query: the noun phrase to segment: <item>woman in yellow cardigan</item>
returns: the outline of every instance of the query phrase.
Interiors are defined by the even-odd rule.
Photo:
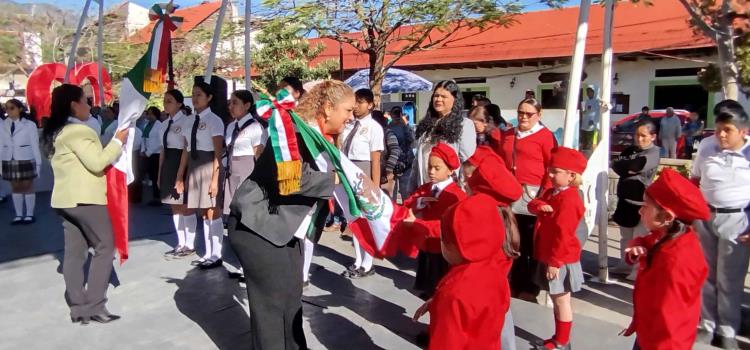
[[[106,293],[113,267],[114,249],[112,226],[106,207],[106,181],[103,170],[122,154],[122,146],[128,135],[127,129],[117,132],[114,138],[103,148],[95,131],[84,123],[90,116],[90,109],[83,91],[79,86],[63,84],[52,91],[51,114],[43,133],[44,146],[49,155],[54,175],[54,185],[50,204],[62,218],[65,244],[63,266],[63,274],[66,287],[65,297],[70,309],[71,320],[85,325],[91,321],[106,323],[120,318],[106,310]],[[95,251],[90,264],[87,285],[84,279],[84,267],[90,247]]]

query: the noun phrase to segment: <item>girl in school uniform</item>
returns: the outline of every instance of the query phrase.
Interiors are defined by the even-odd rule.
[[[186,128],[181,130],[187,141],[187,148],[183,153],[182,158],[187,161],[181,163],[178,178],[186,177],[187,194],[186,198],[187,208],[197,210],[203,218],[204,241],[206,250],[203,256],[190,264],[204,269],[208,269],[222,266],[223,223],[221,217],[222,210],[217,200],[219,196],[220,168],[220,161],[223,150],[224,138],[224,124],[220,117],[212,112],[209,105],[213,96],[213,91],[209,84],[201,81],[193,85],[192,100],[195,112],[186,118],[185,123]]]
[[[584,203],[578,192],[578,187],[581,183],[581,175],[585,169],[587,161],[583,154],[570,148],[558,147],[552,151],[550,166],[548,172],[553,187],[545,190],[541,196],[531,201],[528,205],[529,211],[536,215],[538,221],[534,238],[534,257],[539,262],[534,280],[540,288],[549,292],[554,306],[555,326],[555,336],[536,345],[537,350],[570,349],[570,334],[572,323],[571,293],[579,291],[583,282],[583,275],[580,263],[581,244],[576,235],[577,227],[584,214]]]
[[[184,174],[178,177],[178,170],[187,166],[187,159],[183,159],[182,154],[186,150],[187,142],[183,132],[191,126],[185,124],[187,117],[184,111],[184,95],[178,90],[170,90],[165,93],[163,102],[165,111],[168,116],[161,125],[159,132],[162,147],[159,158],[159,165],[158,184],[162,203],[171,205],[173,221],[178,239],[177,245],[172,251],[166,252],[166,256],[172,258],[180,258],[189,256],[195,253],[194,243],[197,227],[197,219],[193,210],[187,208],[185,199],[188,194],[184,186],[185,178]]]
[[[623,151],[612,163],[612,170],[620,176],[617,186],[618,201],[613,219],[620,227],[620,246],[621,262],[611,270],[612,274],[626,275],[628,279],[635,280],[634,268],[625,262],[625,251],[629,241],[636,237],[644,235],[647,231],[640,222],[639,210],[643,201],[643,195],[647,186],[651,184],[660,161],[660,148],[653,143],[656,137],[656,125],[650,121],[645,121],[637,125],[634,134],[634,144]]]
[[[10,182],[12,190],[12,199],[16,215],[12,221],[12,225],[25,224],[30,224],[34,222],[35,195],[33,191],[33,179],[39,176],[41,165],[41,155],[39,147],[39,138],[36,123],[23,117],[24,111],[24,105],[17,99],[12,99],[6,102],[5,108],[7,112],[7,118],[0,123],[0,161],[2,162],[0,170],[3,180]]]
[[[699,239],[691,225],[695,220],[708,220],[710,216],[709,208],[699,189],[676,171],[667,168],[645,192],[644,203],[640,210],[641,220],[650,231],[648,235],[634,239],[626,251],[626,259],[631,263],[639,262],[639,269],[633,293],[634,314],[630,327],[624,331],[625,337],[635,333],[637,337],[634,349],[691,350],[695,341],[701,309],[701,291],[708,274],[708,270]]]

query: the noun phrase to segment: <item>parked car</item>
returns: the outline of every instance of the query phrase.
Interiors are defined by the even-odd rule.
[[[641,113],[634,113],[625,117],[613,124],[610,136],[610,155],[617,155],[630,145],[633,145],[633,136],[635,129],[635,125],[634,121]],[[649,115],[659,127],[660,118],[666,116],[666,110],[662,109],[650,111]],[[676,116],[680,118],[681,125],[684,125],[688,120],[690,112],[686,110],[677,109],[673,110]],[[683,135],[678,139],[677,150],[677,155],[683,155],[685,139]],[[656,144],[661,144],[657,136]],[[699,140],[696,140],[696,148]]]

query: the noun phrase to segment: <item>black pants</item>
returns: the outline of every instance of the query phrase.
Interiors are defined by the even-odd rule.
[[[520,256],[513,263],[511,271],[510,284],[511,288],[514,293],[520,293],[524,292],[537,296],[540,290],[538,286],[534,283],[534,278],[538,264],[534,257],[534,245],[533,243],[536,220],[536,216],[520,215],[516,215],[521,242],[520,247]]]
[[[145,159],[145,172],[152,184],[152,195],[154,200],[159,200],[161,198],[158,185],[159,163],[160,154],[157,153],[149,156]]]
[[[100,205],[83,205],[76,207],[56,210],[63,222],[64,234],[64,244],[63,275],[66,286],[65,296],[70,308],[71,318],[87,317],[107,312],[105,305],[107,301],[106,294],[113,266],[114,250],[114,241],[111,222],[106,206]],[[94,248],[94,253],[89,267],[88,282],[84,277],[84,268],[88,255],[88,248]]]
[[[251,323],[251,343],[248,349],[263,350],[286,350],[307,349],[302,323],[302,269],[303,249],[297,238],[293,238],[287,245],[280,247],[274,245],[237,222],[231,215],[228,224],[228,229],[231,245],[239,259],[244,271],[248,295]]]

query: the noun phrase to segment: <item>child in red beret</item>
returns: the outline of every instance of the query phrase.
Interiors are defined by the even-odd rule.
[[[444,143],[439,143],[432,148],[428,162],[428,174],[431,181],[419,187],[403,203],[404,207],[410,208],[410,214],[402,223],[395,227],[395,230],[409,230],[408,235],[412,238],[419,249],[418,262],[415,285],[415,289],[422,291],[424,299],[429,299],[433,294],[438,283],[450,267],[441,254],[440,243],[440,219],[449,207],[466,197],[464,191],[453,181],[452,174],[460,165],[458,155],[453,148]]]
[[[586,168],[587,160],[579,151],[564,147],[558,147],[553,150],[548,171],[553,187],[545,190],[541,196],[528,204],[528,210],[538,218],[534,239],[534,257],[539,261],[535,281],[540,288],[549,292],[553,303],[555,319],[555,333],[553,337],[536,345],[536,349],[570,349],[570,337],[573,315],[571,303],[571,293],[579,291],[584,280],[580,262],[581,244],[575,233],[584,213],[584,203],[578,192],[578,187],[581,183],[581,175]]]
[[[690,224],[697,220],[708,220],[710,216],[709,208],[699,189],[676,171],[667,168],[645,192],[644,203],[640,210],[641,220],[650,233],[646,236],[633,239],[626,251],[626,260],[632,264],[638,261],[639,267],[633,294],[634,313],[630,327],[623,333],[627,336],[636,333],[636,348],[647,350],[688,350],[693,348],[701,309],[701,291],[708,274],[708,269],[699,240]]]

